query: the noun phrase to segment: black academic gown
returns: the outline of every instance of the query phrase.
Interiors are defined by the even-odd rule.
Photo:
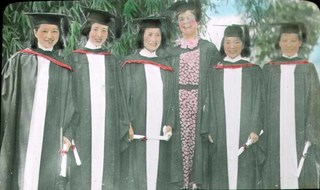
[[[202,133],[211,136],[213,141],[209,146],[210,152],[210,189],[228,189],[228,166],[227,153],[226,130],[225,99],[224,101],[224,70],[233,68],[242,68],[242,77],[240,121],[239,142],[239,146],[242,146],[247,140],[250,133],[254,132],[259,135],[260,132],[263,127],[263,101],[264,89],[263,76],[261,68],[244,60],[241,60],[234,63],[223,61],[215,67],[210,69],[208,76],[210,81],[208,84],[209,94],[208,107],[204,109],[204,113],[202,129]],[[265,136],[266,131],[265,130],[258,142],[245,150],[238,158],[238,171],[237,188],[244,189],[257,189],[261,182],[260,173],[260,169],[265,157],[263,150],[264,150],[263,136]]]
[[[159,57],[149,58],[142,56],[138,53],[136,53],[125,58],[122,70],[124,89],[128,110],[128,114],[135,134],[146,135],[147,93],[147,88],[144,64],[149,61],[158,65],[161,69],[161,76],[163,83],[163,114],[161,130],[159,134],[163,135],[162,128],[165,125],[171,126],[173,131],[175,130],[175,126],[173,124],[173,108],[171,107],[172,95],[172,87],[171,83],[172,77],[171,67],[168,66],[164,59]],[[126,149],[122,151],[121,189],[140,190],[147,190],[146,155],[146,141],[133,140]],[[160,141],[157,189],[166,189],[167,182],[168,178],[167,173],[168,164],[167,159],[169,145],[172,141]],[[128,139],[123,139],[124,141],[128,141]]]
[[[23,175],[27,148],[34,96],[37,78],[37,55],[26,53],[18,52],[7,62],[3,69],[2,74],[1,109],[1,125],[4,129],[4,136],[1,149],[0,158],[0,189],[13,190],[20,189],[23,184]],[[70,70],[67,69],[50,62],[46,114],[45,119],[42,150],[41,155],[38,189],[44,189],[51,190],[58,189],[58,179],[60,171],[60,167],[61,157],[59,153],[61,142],[60,127],[66,132],[65,123],[65,116],[66,108],[71,101],[71,97],[69,91]],[[37,49],[32,50],[63,62],[55,52],[48,52]]]
[[[308,149],[308,153],[304,163],[304,165],[299,178],[299,188],[317,188],[317,169],[315,164],[316,154],[316,146],[319,146],[319,125],[319,106],[320,88],[319,79],[315,68],[312,63],[302,64],[303,59],[299,58],[288,59],[288,58],[281,57],[264,66],[263,69],[266,87],[266,122],[269,134],[268,137],[268,147],[267,151],[268,155],[266,164],[264,168],[264,178],[265,188],[280,188],[280,158],[279,151],[280,147],[279,143],[280,135],[279,127],[280,117],[280,78],[281,76],[280,63],[289,64],[295,61],[299,61],[296,66],[294,73],[295,95],[295,119],[296,141],[297,155],[291,155],[297,157],[298,164],[306,141],[309,140],[313,145]]]
[[[102,165],[103,169],[102,189],[109,190],[115,190],[119,189],[120,169],[120,135],[119,130],[122,123],[122,118],[120,115],[120,104],[122,100],[120,91],[119,78],[120,65],[116,57],[102,49],[93,50],[85,48],[72,53],[70,59],[74,69],[73,77],[74,95],[76,111],[71,122],[74,133],[74,141],[82,163],[81,166],[77,166],[74,159],[74,155],[70,157],[72,158],[70,173],[70,183],[71,189],[78,190],[87,190],[91,188],[91,167],[92,155],[91,151],[92,137],[91,106],[90,89],[89,62],[86,54],[88,53],[105,54],[105,77],[106,91],[105,130],[104,139],[105,137],[104,144],[104,164]],[[128,123],[125,128],[128,129]]]
[[[174,71],[174,98],[173,102],[176,109],[174,126],[176,126],[171,139],[172,143],[171,147],[170,172],[170,183],[174,186],[170,189],[178,189],[183,187],[183,167],[181,135],[181,129],[179,109],[179,75],[180,55],[183,53],[200,49],[200,80],[198,86],[198,107],[196,125],[196,131],[195,154],[192,174],[190,175],[194,176],[195,182],[200,185],[201,188],[204,188],[208,186],[208,164],[207,160],[208,152],[208,142],[207,138],[203,139],[201,136],[200,128],[202,115],[201,113],[202,107],[205,102],[207,91],[207,72],[209,68],[218,63],[222,59],[215,45],[203,39],[199,39],[198,45],[193,49],[186,49],[179,47],[181,46],[170,47],[166,49],[166,57],[170,63],[173,67]]]

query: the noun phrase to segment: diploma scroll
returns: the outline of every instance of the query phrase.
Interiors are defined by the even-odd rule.
[[[72,142],[72,149],[74,154],[75,160],[77,165],[80,166],[81,165],[81,161],[76,147],[73,139]]]
[[[302,170],[302,169],[304,162],[305,159],[307,154],[308,149],[311,145],[311,142],[310,141],[306,141],[305,144],[301,158],[299,162],[298,168],[297,171],[297,177],[299,177]]]
[[[61,156],[62,156],[61,163],[60,168],[61,166],[60,176],[65,177],[66,177],[67,165],[67,157],[68,149],[66,144],[63,144],[63,148],[60,152]]]
[[[170,132],[166,132],[165,130],[167,126],[165,126],[164,125],[163,130],[164,135],[162,136],[151,137],[147,137],[143,135],[139,135],[135,134],[133,138],[133,139],[142,140],[160,140],[169,141],[172,135],[172,134],[171,130]]]
[[[239,148],[238,152],[238,156],[239,156],[243,153],[245,149],[249,147],[251,144],[252,146],[253,141],[252,143],[252,139],[249,138],[251,137],[249,137],[245,144],[244,144]],[[259,134],[260,137],[262,135],[264,131],[262,129]]]
[[[141,140],[162,140],[169,141],[169,140],[171,136],[167,135],[160,136],[154,137],[147,137],[143,135],[134,135],[134,139]]]

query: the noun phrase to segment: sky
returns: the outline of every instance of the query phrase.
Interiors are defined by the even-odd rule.
[[[228,25],[233,24],[243,24],[243,21],[241,19],[241,14],[240,16],[237,9],[237,5],[235,4],[235,0],[222,1],[218,1],[214,0],[215,4],[217,5],[216,9],[219,13],[212,12],[208,12],[208,16],[212,17],[211,18],[208,22],[207,24],[207,28],[206,32],[203,37],[203,38],[207,39],[212,42],[216,45],[219,50],[220,47],[222,38],[226,23],[228,23]],[[309,61],[315,64],[318,72],[319,77],[320,75],[320,37],[317,44],[314,48],[313,51],[310,55],[309,57]]]
[[[208,14],[211,18],[207,24],[207,28],[206,33],[204,37],[212,42],[219,48],[220,46],[223,35],[224,30],[226,26],[226,23],[231,24],[239,24],[243,23],[240,18],[240,16],[239,16],[235,5],[234,0],[228,0],[228,4],[226,1],[221,1],[216,3],[217,7],[216,6],[217,13],[215,12],[209,12]]]

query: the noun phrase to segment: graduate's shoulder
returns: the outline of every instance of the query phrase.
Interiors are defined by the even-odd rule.
[[[133,60],[137,60],[142,58],[136,53],[134,53],[126,56],[125,55],[124,61]]]
[[[21,64],[26,64],[30,62],[31,60],[35,60],[36,56],[36,55],[31,54],[24,52],[21,51],[21,49],[10,56],[8,60],[7,60],[3,66],[1,72],[3,76],[6,72],[10,72],[14,71],[14,73]],[[30,59],[33,58],[35,59]]]
[[[251,68],[254,70],[262,71],[262,67],[259,65],[255,63],[248,61],[247,64],[251,64]]]
[[[10,58],[11,59],[17,59],[27,57],[33,56],[32,57],[36,56],[36,55],[25,52],[23,51],[25,50],[29,50],[29,48],[24,48],[26,49],[22,49],[13,54]]]
[[[150,58],[142,56],[138,53],[134,53],[132,54],[131,54],[125,57],[123,63],[137,63],[152,62],[166,65],[166,59],[163,57],[150,57]]]
[[[215,44],[205,39],[200,38],[199,40],[199,44],[200,48],[202,47],[204,48],[208,48],[213,51],[218,51],[218,50]]]
[[[35,57],[36,55],[31,54],[24,52],[21,50],[18,51],[11,55],[7,62],[6,61],[6,65],[9,64],[14,64],[18,63],[22,61],[27,61],[25,60],[32,58],[30,57]]]

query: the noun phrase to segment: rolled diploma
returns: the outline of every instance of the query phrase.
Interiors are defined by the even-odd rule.
[[[73,139],[72,142],[72,149],[74,154],[75,160],[77,165],[80,166],[81,165],[81,161],[76,147]]]
[[[140,140],[146,138],[148,140],[160,140],[169,141],[172,135],[172,132],[166,133],[165,134],[166,128],[168,126],[164,126],[163,129],[164,136],[163,134],[163,136],[151,137],[146,137],[143,135],[139,135],[135,134],[133,138],[136,139]]]
[[[246,142],[245,145],[241,146],[238,151],[238,156],[240,156],[242,154],[246,147],[250,146],[251,144],[252,146],[252,140],[249,138],[251,137],[249,137]],[[262,135],[264,131],[262,129],[259,134],[260,137]]]
[[[307,154],[308,149],[311,145],[311,142],[310,141],[306,141],[305,144],[303,151],[302,156],[299,162],[297,173],[297,177],[299,177],[304,163],[305,158]]]
[[[61,155],[62,156],[61,165],[61,169],[60,176],[66,177],[67,163],[67,151],[68,149],[66,144],[63,144],[63,147]]]
[[[248,139],[245,144],[246,145],[241,146],[238,151],[238,156],[240,156],[242,154],[246,147],[250,146],[252,143],[252,141],[249,137]]]

